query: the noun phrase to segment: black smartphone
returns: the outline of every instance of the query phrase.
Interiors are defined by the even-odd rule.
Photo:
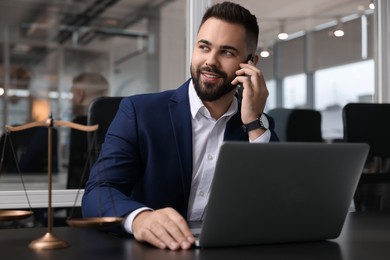
[[[240,103],[242,99],[243,86],[240,82],[237,86],[236,92],[237,94],[237,98]],[[254,62],[254,55],[250,54],[249,54],[247,58],[245,63],[248,63],[250,61]]]

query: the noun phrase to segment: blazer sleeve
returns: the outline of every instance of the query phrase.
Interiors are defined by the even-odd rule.
[[[132,211],[144,205],[130,198],[132,189],[142,173],[142,165],[140,161],[137,127],[137,120],[135,111],[130,98],[124,98],[120,105],[119,109],[108,130],[98,159],[91,170],[89,179],[86,184],[85,190],[82,201],[82,211],[84,217],[123,216]]]

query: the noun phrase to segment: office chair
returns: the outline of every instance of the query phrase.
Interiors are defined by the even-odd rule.
[[[18,173],[18,168],[15,159],[16,159],[21,173],[26,174],[32,173],[39,174],[47,174],[48,168],[48,131],[47,127],[39,126],[20,131],[12,132],[8,134],[3,134],[0,143],[0,154],[2,157],[2,149],[4,148],[4,155],[1,171],[4,173]],[[51,165],[52,169],[52,173],[58,173],[58,134],[57,129],[53,128],[51,137],[52,141],[52,160]],[[12,141],[12,147],[10,146]],[[4,142],[6,142],[4,147]],[[14,154],[12,148],[13,146]]]
[[[370,144],[370,149],[365,168],[365,174],[362,174],[359,184],[354,197],[355,205],[357,211],[377,210],[384,211],[390,211],[390,171],[389,167],[390,153],[390,126],[388,122],[390,115],[390,104],[356,103],[349,103],[343,109],[344,141],[349,142],[361,142]]]
[[[99,97],[91,102],[88,111],[88,117],[87,119],[88,125],[93,125],[98,124],[99,126],[96,137],[92,133],[88,133],[88,140],[90,147],[95,150],[91,154],[92,156],[91,161],[91,165],[96,161],[98,156],[100,152],[101,146],[104,141],[106,133],[112,121],[115,116],[118,109],[121,101],[123,97]],[[93,139],[96,138],[96,140]]]
[[[70,130],[69,145],[68,172],[66,189],[83,189],[88,178],[90,169],[89,161],[88,137],[86,132],[71,128]],[[75,217],[82,217],[81,208],[79,207],[74,207],[72,208],[65,208],[66,212],[66,217],[70,216]],[[71,121],[74,123],[85,125],[87,124],[87,115],[78,115]],[[57,218],[57,222],[66,223],[66,219],[61,219]]]
[[[311,109],[293,109],[277,108],[269,111],[268,114],[273,117],[275,123],[275,127],[274,129],[278,136],[280,141],[291,142],[323,142],[322,134],[321,129],[321,112]]]
[[[84,125],[93,125],[98,124],[99,126],[97,132],[85,132],[75,129],[71,129],[70,135],[69,156],[68,174],[67,189],[77,189],[85,187],[85,183],[88,178],[89,170],[97,158],[101,146],[104,141],[105,134],[111,122],[115,115],[122,97],[99,97],[91,102],[88,112],[88,115],[84,115],[76,116],[73,122]]]
[[[88,153],[88,148],[87,133],[76,129],[70,128],[69,149],[68,172],[67,185],[67,189],[77,189],[85,187],[85,183],[88,177],[89,172]],[[73,122],[78,124],[87,125],[87,115],[79,115],[74,118]]]

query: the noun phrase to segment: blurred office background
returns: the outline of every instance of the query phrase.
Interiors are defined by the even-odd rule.
[[[83,72],[101,73],[110,83],[109,96],[120,96],[159,91],[176,88],[189,77],[188,71],[193,40],[204,9],[210,4],[223,1],[189,0],[0,0],[0,131],[4,133],[4,126],[22,124],[46,119],[50,111],[55,119],[71,121],[74,117],[72,110],[72,78]],[[389,102],[388,77],[382,72],[388,70],[389,46],[389,0],[372,1],[368,0],[240,0],[234,1],[250,9],[258,18],[260,33],[258,53],[262,56],[258,66],[264,73],[270,93],[266,111],[276,108],[306,108],[318,110],[322,115],[322,137],[328,141],[343,139],[342,107],[351,102]],[[59,134],[60,171],[66,171],[68,157],[69,129],[61,128]],[[285,39],[279,39],[279,33],[285,33]]]

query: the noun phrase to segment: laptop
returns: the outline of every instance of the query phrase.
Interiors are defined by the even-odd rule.
[[[266,143],[256,144],[244,142],[226,142],[221,147],[212,184],[209,200],[202,222],[194,223],[189,223],[191,230],[197,238],[196,247],[214,247],[313,241],[332,239],[337,238],[341,231],[352,201],[369,149],[368,144],[358,143],[336,143],[332,144],[320,143]]]

